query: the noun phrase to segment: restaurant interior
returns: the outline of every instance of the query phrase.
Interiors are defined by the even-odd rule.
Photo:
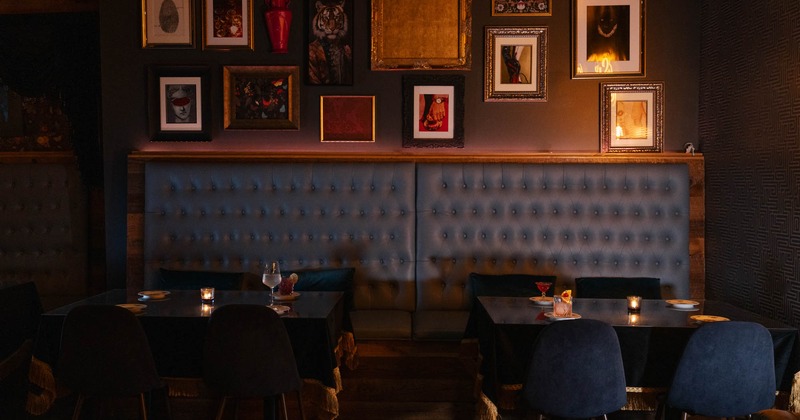
[[[69,419],[80,405],[83,418],[164,418],[181,419],[273,417],[335,419],[519,419],[536,417],[642,419],[697,417],[800,416],[800,278],[799,273],[800,189],[800,3],[787,1],[639,0],[432,0],[422,5],[384,0],[230,0],[35,0],[0,4],[0,410],[0,419]],[[628,12],[621,26],[596,30],[604,39],[629,31],[627,56],[602,69],[580,63],[595,28],[587,22],[605,6]],[[622,142],[624,103],[646,104],[648,135]],[[215,9],[244,7],[233,36],[215,36]],[[258,116],[247,114],[241,98],[262,81],[278,98],[259,97]],[[269,352],[282,374],[256,374],[260,353]],[[270,329],[272,340],[235,341],[250,326]],[[425,122],[422,114],[444,102],[449,119]],[[323,41],[323,16],[348,30]],[[267,267],[279,262],[283,283],[267,286]],[[193,121],[179,122],[169,112],[190,103]],[[693,340],[705,340],[703,353],[718,356],[691,358]],[[317,61],[336,49],[339,67]],[[266,110],[270,100],[285,101],[275,115]],[[503,45],[534,52],[512,57]]]

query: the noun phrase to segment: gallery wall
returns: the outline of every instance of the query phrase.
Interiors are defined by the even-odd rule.
[[[571,0],[554,0],[552,17],[495,17],[491,15],[491,0],[472,1],[472,68],[467,71],[370,71],[370,41],[371,13],[369,0],[357,0],[354,5],[354,84],[347,86],[300,86],[299,130],[232,130],[223,128],[223,67],[228,66],[303,66],[306,55],[304,9],[314,1],[293,1],[290,6],[294,13],[288,54],[272,54],[262,14],[263,2],[255,1],[254,51],[214,51],[201,49],[201,1],[194,0],[197,12],[195,37],[198,46],[190,49],[142,49],[140,2],[100,2],[102,74],[102,129],[105,176],[108,278],[110,287],[124,286],[126,218],[126,155],[134,150],[205,151],[264,151],[334,153],[348,152],[417,154],[438,153],[475,154],[494,152],[565,153],[598,153],[600,149],[600,83],[604,81],[624,82],[663,81],[665,86],[665,106],[664,151],[682,151],[685,142],[697,142],[700,57],[700,3],[693,0],[648,0],[645,9],[645,77],[573,80],[570,76]],[[489,26],[544,26],[548,27],[547,102],[484,102],[484,27]],[[147,71],[154,66],[196,66],[209,66],[211,78],[211,142],[152,142],[149,131]],[[409,74],[459,74],[465,77],[464,148],[403,148],[402,77]],[[321,143],[319,137],[319,99],[320,95],[367,95],[376,97],[376,141],[368,143]]]

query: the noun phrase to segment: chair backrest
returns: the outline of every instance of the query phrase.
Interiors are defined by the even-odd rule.
[[[633,295],[640,296],[644,299],[661,299],[662,297],[659,278],[645,277],[581,277],[575,279],[575,296],[579,298],[596,298],[623,299],[627,296]]]
[[[715,417],[736,417],[748,415],[773,406],[776,389],[773,342],[769,331],[760,324],[749,322],[727,321],[702,325],[691,336],[677,367],[667,398],[667,405],[694,414]]]
[[[86,305],[76,307],[69,311],[64,321],[56,376],[71,390],[87,395],[103,397],[131,396],[163,387],[163,383],[157,372],[147,337],[139,321],[133,313],[127,309],[112,305]]]
[[[542,293],[537,289],[536,282],[546,282],[553,283],[547,292],[547,296],[553,296],[557,276],[524,274],[484,274],[472,272],[469,276],[469,283],[474,296],[538,296]]]
[[[626,387],[620,345],[614,329],[608,324],[596,320],[578,319],[576,320],[554,322],[543,329],[535,341],[527,377],[523,390],[523,397],[533,409],[544,415],[571,418],[585,418],[601,416],[619,409],[626,404]]]
[[[215,309],[210,316],[203,352],[203,378],[209,388],[226,396],[237,397],[264,397],[277,395],[299,389],[302,383],[298,372],[294,355],[287,331],[280,317],[271,309],[263,305],[229,304]]]
[[[25,282],[0,288],[0,359],[4,359],[15,352],[25,341],[34,339],[36,335],[40,316],[43,310],[36,285],[32,282]]]

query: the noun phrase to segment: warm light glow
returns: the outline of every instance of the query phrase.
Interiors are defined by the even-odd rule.
[[[200,289],[201,302],[205,303],[213,303],[215,296],[215,289],[212,287],[205,287]]]
[[[214,307],[213,304],[208,304],[204,303],[202,304],[201,305],[201,315],[206,316],[210,316],[212,312]]]
[[[641,297],[639,296],[628,296],[627,298],[628,306],[628,310],[632,312],[639,312],[641,308]]]
[[[614,71],[612,66],[611,61],[616,61],[616,55],[611,55],[606,53],[599,56],[594,54],[589,57],[587,61],[592,62],[596,62],[594,69],[594,73],[611,73]]]
[[[622,137],[623,135],[623,131],[621,126],[619,125],[617,125],[616,128],[616,138],[618,139]]]
[[[638,325],[640,321],[640,314],[636,313],[629,313],[628,316],[628,325]]]

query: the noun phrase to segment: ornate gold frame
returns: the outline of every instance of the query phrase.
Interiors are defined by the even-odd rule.
[[[224,129],[262,129],[295,130],[299,129],[300,112],[299,79],[299,66],[224,66],[223,72],[224,122]],[[274,117],[266,115],[244,118],[237,117],[237,108],[244,107],[238,101],[243,100],[241,95],[237,96],[236,92],[242,83],[249,82],[266,86],[270,89],[276,89],[276,99],[285,99],[286,113],[286,118]],[[262,89],[257,89],[263,95],[268,94]]]
[[[515,102],[536,101],[547,101],[547,43],[548,28],[543,26],[523,26],[515,27],[485,26],[484,101],[488,102],[497,101]],[[504,47],[511,49],[522,47],[525,52],[516,59],[508,57],[517,63],[517,74],[518,82],[511,82],[507,63],[502,53]]]
[[[471,6],[472,0],[428,0],[424,2],[385,0],[372,0],[371,70],[471,70],[471,29],[472,23]]]

